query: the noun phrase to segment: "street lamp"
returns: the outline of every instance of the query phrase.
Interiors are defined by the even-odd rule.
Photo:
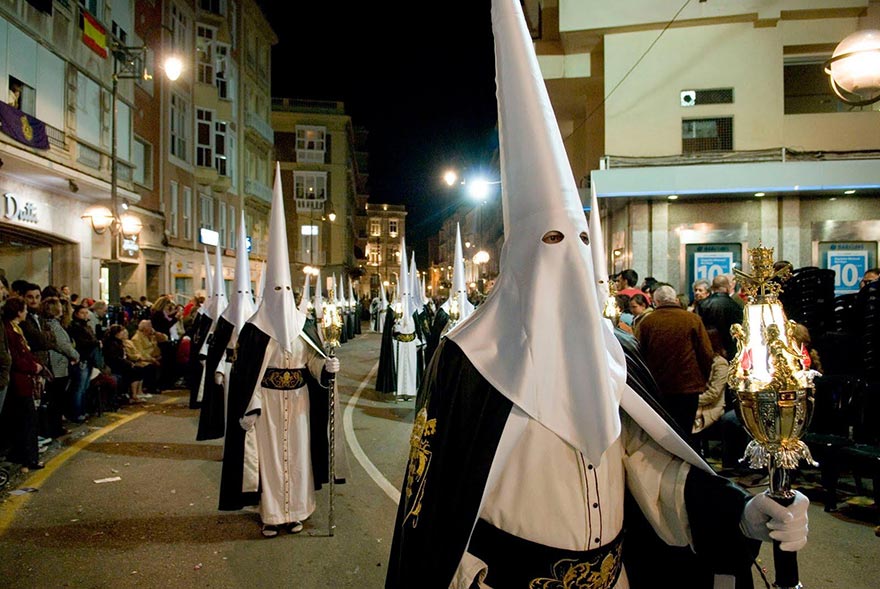
[[[843,39],[834,50],[832,58],[825,63],[825,71],[830,77],[832,89],[841,101],[852,106],[867,106],[880,100],[880,30],[863,30],[852,34]],[[850,95],[845,97],[844,92]]]

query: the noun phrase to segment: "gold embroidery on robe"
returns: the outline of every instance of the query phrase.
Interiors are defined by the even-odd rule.
[[[582,562],[576,559],[563,559],[553,564],[553,578],[536,578],[529,582],[529,589],[611,589],[617,582],[622,564],[622,542],[618,542],[611,552],[599,555],[594,560]]]
[[[300,388],[305,385],[305,380],[302,369],[267,368],[261,382],[261,387],[272,389],[288,390]]]
[[[408,334],[400,333],[396,334],[395,338],[399,341],[404,343],[414,341],[415,337],[416,337],[415,332]]]
[[[411,449],[408,464],[406,485],[405,489],[406,501],[409,508],[403,522],[411,518],[413,528],[417,527],[427,474],[430,466],[432,452],[429,439],[436,431],[436,419],[427,420],[427,408],[422,408],[416,417],[410,439]],[[414,492],[413,488],[414,484],[416,488]]]

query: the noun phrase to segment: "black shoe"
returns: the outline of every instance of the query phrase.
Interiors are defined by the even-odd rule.
[[[303,524],[299,521],[288,523],[286,527],[289,533],[294,534],[300,533],[303,529]]]
[[[277,536],[279,532],[278,526],[265,524],[262,526],[261,533],[265,538],[271,538]]]

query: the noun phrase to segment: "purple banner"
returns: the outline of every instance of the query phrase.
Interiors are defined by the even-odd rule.
[[[0,102],[0,130],[21,143],[37,149],[49,149],[49,143],[45,125],[43,122],[5,103]]]

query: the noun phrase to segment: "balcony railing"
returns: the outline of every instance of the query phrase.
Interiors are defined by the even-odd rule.
[[[265,139],[269,143],[274,144],[274,132],[270,124],[258,116],[253,113],[248,112],[245,119],[246,125],[253,129]]]
[[[273,193],[270,187],[257,181],[246,179],[244,183],[244,189],[246,193],[259,198],[271,204]]]
[[[700,152],[676,155],[649,157],[605,155],[602,162],[603,169],[637,167],[699,165],[734,163],[747,163],[842,160],[869,159],[880,159],[880,150],[836,151],[798,151],[783,147],[781,148],[741,151],[714,151]]]

